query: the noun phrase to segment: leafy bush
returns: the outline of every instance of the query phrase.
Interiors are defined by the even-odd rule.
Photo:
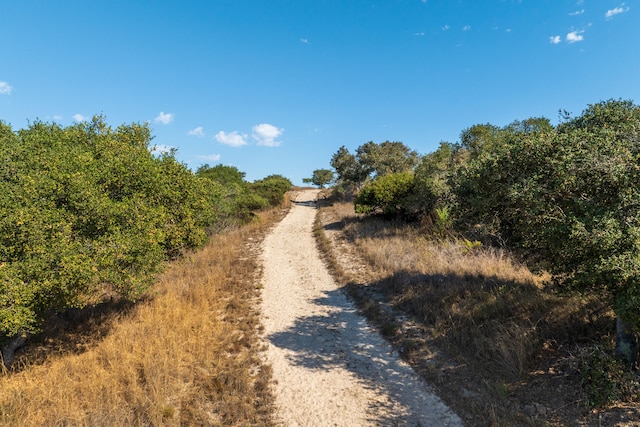
[[[469,215],[480,221],[493,221],[502,234],[516,244],[544,258],[558,279],[612,297],[617,313],[640,326],[640,319],[640,215],[637,207],[640,203],[640,171],[638,167],[640,156],[640,109],[627,101],[608,101],[590,107],[579,117],[551,131],[508,134],[499,147],[471,162],[459,191],[461,206],[466,206]]]
[[[407,201],[414,188],[414,178],[413,173],[406,172],[380,176],[363,187],[354,201],[355,209],[357,213],[371,213],[380,212],[386,215],[394,215],[406,213],[408,205]]]
[[[217,207],[218,216],[215,223],[221,225],[237,222],[244,223],[254,217],[253,212],[273,206],[278,206],[283,202],[285,193],[291,189],[292,185],[289,179],[279,175],[272,175],[251,184],[244,180],[245,173],[232,166],[218,165],[214,167],[204,165],[197,169],[196,175],[206,182],[206,186],[214,196],[213,204]]]
[[[230,166],[218,165],[214,167],[204,165],[197,169],[196,175],[206,182],[206,185],[212,197],[211,204],[216,207],[217,217],[215,223],[217,229],[223,229],[238,223],[244,223],[250,220],[253,216],[253,211],[259,210],[265,208],[268,204],[266,200],[253,192],[250,187],[250,184],[244,181],[245,172],[240,172],[237,168]]]
[[[280,175],[271,175],[254,182],[250,186],[250,188],[254,194],[265,199],[270,206],[279,206],[284,200],[284,194],[291,189],[292,185],[290,180]]]
[[[13,336],[36,332],[50,313],[95,302],[105,293],[135,299],[149,288],[164,259],[200,245],[207,239],[206,230],[218,218],[216,193],[170,154],[156,157],[149,152],[150,130],[146,125],[133,124],[111,129],[101,116],[90,121],[64,128],[56,124],[35,122],[29,128],[13,132],[9,126],[0,123],[0,246],[0,344]]]
[[[224,185],[228,185],[235,184],[240,185],[245,184],[245,173],[238,170],[236,167],[223,165],[221,164],[211,167],[207,164],[206,164],[199,167],[196,172],[198,176],[210,179]]]

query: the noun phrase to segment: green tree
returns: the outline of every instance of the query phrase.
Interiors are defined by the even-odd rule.
[[[454,174],[457,167],[456,158],[458,147],[453,144],[445,142],[441,142],[437,150],[422,157],[415,170],[414,184],[414,190],[411,199],[411,209],[414,217],[421,217],[425,215],[433,215],[436,208],[442,208],[452,204],[452,195],[450,177]]]
[[[290,180],[280,175],[270,175],[251,184],[250,189],[256,194],[266,200],[270,206],[279,206],[284,200],[284,195],[287,191],[291,190],[292,184]]]
[[[196,175],[210,179],[224,185],[235,184],[242,185],[246,183],[244,179],[246,174],[233,166],[228,166],[220,164],[213,167],[210,167],[207,163],[197,168]]]
[[[525,131],[507,131],[492,150],[482,153],[470,164],[458,193],[461,206],[466,206],[472,217],[483,222],[492,221],[496,229],[512,243],[544,259],[558,282],[572,285],[586,292],[594,292],[609,299],[618,317],[618,353],[632,363],[637,358],[637,343],[633,330],[640,325],[640,184],[640,109],[631,102],[610,100],[589,106],[580,116],[551,129],[545,126]]]
[[[395,173],[411,171],[417,164],[419,160],[419,155],[401,142],[394,142],[386,141],[379,144],[373,142],[369,142],[358,147],[356,157],[358,162],[364,171],[375,176],[380,176]]]
[[[484,153],[491,152],[494,146],[500,138],[500,127],[487,123],[485,124],[476,124],[462,131],[460,135],[460,142],[459,144],[461,152],[464,156],[466,162],[470,159],[474,159]]]
[[[332,170],[326,169],[313,170],[313,174],[312,178],[304,179],[303,182],[307,183],[311,183],[318,186],[318,187],[323,188],[327,185],[331,184],[334,180],[334,174]]]
[[[254,217],[254,212],[269,206],[268,200],[253,191],[250,184],[244,180],[245,173],[232,166],[218,165],[214,167],[205,164],[197,169],[196,175],[206,181],[210,192],[214,197],[213,203],[216,207],[217,219],[214,225],[214,229],[221,230],[235,226],[239,223],[246,223]]]
[[[150,287],[165,258],[177,256],[183,250],[197,247],[205,241],[207,228],[216,218],[212,194],[206,185],[170,154],[155,157],[150,151],[151,134],[147,125],[134,124],[111,128],[101,116],[89,121],[66,127],[37,121],[25,129],[14,132],[6,125],[0,124],[0,254],[0,342],[5,360],[10,359],[16,340],[38,331],[49,315],[73,307],[80,307],[97,302],[104,293],[134,300]]]
[[[349,151],[345,146],[341,146],[335,154],[333,155],[330,163],[336,172],[337,178],[336,178],[339,183],[343,183],[359,185],[365,181],[370,172],[363,167],[358,161],[356,157],[352,154]]]
[[[331,158],[331,166],[335,169],[337,176],[337,184],[334,188],[334,194],[350,195],[360,190],[365,181],[389,174],[412,171],[419,161],[419,155],[400,142],[394,142],[386,141],[379,144],[370,141],[357,148],[355,155],[350,153],[343,145]]]

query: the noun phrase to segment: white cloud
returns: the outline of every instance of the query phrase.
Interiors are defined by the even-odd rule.
[[[215,135],[215,139],[220,143],[234,147],[238,147],[242,146],[247,145],[247,134],[240,134],[236,131],[229,133],[223,132],[225,131],[220,131]]]
[[[74,114],[73,117],[74,121],[78,122],[82,122],[86,120],[86,119],[83,115],[79,114]]]
[[[471,28],[471,26],[467,25],[465,26],[464,26],[462,30],[465,31],[469,31]]]
[[[270,124],[265,123],[256,125],[252,127],[253,132],[252,137],[257,141],[257,145],[261,146],[274,147],[281,145],[281,142],[275,139],[281,136],[284,130]]]
[[[203,128],[204,127],[199,126],[187,132],[187,135],[192,136],[200,137],[204,137],[205,135]]]
[[[450,26],[447,24],[445,24],[442,28],[443,31],[446,31],[450,29]]]
[[[169,124],[170,123],[174,120],[174,115],[170,113],[168,113],[160,112],[159,114],[154,120],[155,123],[161,123],[165,125]]]
[[[561,41],[561,37],[558,35],[554,36],[549,37],[551,45],[552,44],[559,44]]]
[[[149,149],[152,154],[157,155],[168,154],[172,152],[172,150],[175,150],[175,147],[170,146],[161,144],[159,145],[155,145],[150,147],[150,149]]]
[[[584,14],[585,10],[586,9],[582,9],[568,14],[571,16],[576,16]]]
[[[214,154],[210,155],[203,155],[197,156],[198,158],[203,160],[212,162],[216,162],[220,160],[221,156],[220,154]]]
[[[306,38],[301,38],[300,41],[301,43],[308,44],[309,42],[310,41]]]
[[[566,35],[566,40],[568,43],[572,43],[579,42],[584,40],[584,36],[581,34],[585,31],[572,31]]]
[[[425,32],[417,32],[413,34],[415,35],[413,36],[425,36]]]
[[[616,15],[627,12],[630,8],[629,7],[625,7],[625,3],[622,3],[621,5],[613,9],[608,10],[605,14],[605,18],[609,19]]]
[[[4,94],[8,95],[12,93],[13,87],[6,82],[2,81],[0,81],[0,95]]]

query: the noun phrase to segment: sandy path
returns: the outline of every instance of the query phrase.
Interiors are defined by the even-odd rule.
[[[262,302],[263,323],[268,344],[267,357],[273,368],[279,424],[286,426],[374,426],[380,425],[433,426],[457,426],[462,424],[459,418],[445,406],[397,355],[385,341],[357,314],[353,305],[337,287],[320,258],[312,232],[316,210],[313,201],[317,191],[305,191],[298,194],[295,204],[287,216],[272,230],[263,243],[263,262],[264,268]]]

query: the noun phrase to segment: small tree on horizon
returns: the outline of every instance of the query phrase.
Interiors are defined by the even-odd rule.
[[[323,188],[333,182],[335,178],[333,171],[326,169],[318,169],[313,171],[313,175],[312,178],[304,178],[303,181],[305,183],[311,183],[318,186],[319,188]]]

